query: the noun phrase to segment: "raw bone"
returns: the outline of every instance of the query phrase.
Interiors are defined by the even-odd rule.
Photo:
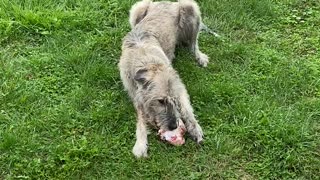
[[[175,129],[171,131],[166,131],[161,129],[158,131],[158,135],[159,133],[161,139],[167,141],[171,144],[177,146],[183,145],[185,142],[184,135],[186,131],[185,125],[181,119],[179,119],[179,126]]]

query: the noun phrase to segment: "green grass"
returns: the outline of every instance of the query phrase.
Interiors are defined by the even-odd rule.
[[[130,29],[128,22],[128,10],[135,1],[113,0],[1,0],[0,8],[0,179],[184,179],[319,179],[320,172],[320,4],[318,0],[284,0],[280,1],[264,0],[242,0],[238,1],[208,0],[199,1],[205,23],[221,35],[221,40],[203,32],[200,37],[200,49],[210,56],[210,65],[206,69],[198,67],[192,55],[184,49],[177,50],[177,57],[174,63],[189,92],[195,112],[206,134],[204,146],[198,147],[188,138],[184,146],[176,147],[160,142],[154,133],[149,136],[149,159],[136,160],[131,153],[135,140],[135,114],[134,109],[120,81],[117,64],[121,51],[121,40]]]

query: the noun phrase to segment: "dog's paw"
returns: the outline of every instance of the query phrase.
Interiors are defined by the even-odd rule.
[[[204,141],[203,140],[204,135],[202,129],[198,123],[196,123],[194,127],[188,130],[189,133],[191,137],[196,143],[200,144]]]
[[[201,65],[203,67],[207,67],[208,62],[209,64],[209,59],[207,55],[201,52],[200,51],[197,57],[197,60],[200,66]]]
[[[148,145],[145,143],[140,143],[136,142],[134,147],[133,148],[132,153],[133,151],[133,153],[137,158],[146,157],[147,157],[147,153]]]

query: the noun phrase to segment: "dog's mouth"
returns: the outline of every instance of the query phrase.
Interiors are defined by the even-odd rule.
[[[177,129],[179,125],[179,122],[175,120],[159,120],[161,121],[156,121],[155,124],[156,129],[158,129],[159,131],[159,129],[167,131],[171,131]]]
[[[148,112],[149,122],[151,125],[157,129],[162,129],[167,131],[171,131],[175,129],[179,126],[180,112],[179,114],[178,108],[173,98],[171,98],[165,97],[167,98],[160,97],[162,98],[158,98],[150,100],[145,105],[145,107],[148,108]]]

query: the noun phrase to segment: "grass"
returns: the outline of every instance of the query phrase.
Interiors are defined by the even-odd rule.
[[[206,0],[199,1],[205,23],[221,35],[220,40],[204,32],[200,37],[200,49],[210,56],[210,65],[205,69],[197,66],[193,56],[184,49],[179,49],[174,65],[187,87],[197,116],[205,132],[205,144],[199,148],[189,138],[184,146],[176,147],[160,142],[154,133],[149,136],[149,159],[136,160],[131,153],[135,138],[135,114],[132,104],[123,89],[116,66],[121,52],[121,39],[130,30],[128,22],[128,10],[134,2],[117,0],[68,0],[64,1],[36,0],[1,0],[0,8],[0,179],[181,179],[319,179],[320,175],[320,43],[320,3],[316,0],[288,0],[276,1],[242,0],[238,1]]]

